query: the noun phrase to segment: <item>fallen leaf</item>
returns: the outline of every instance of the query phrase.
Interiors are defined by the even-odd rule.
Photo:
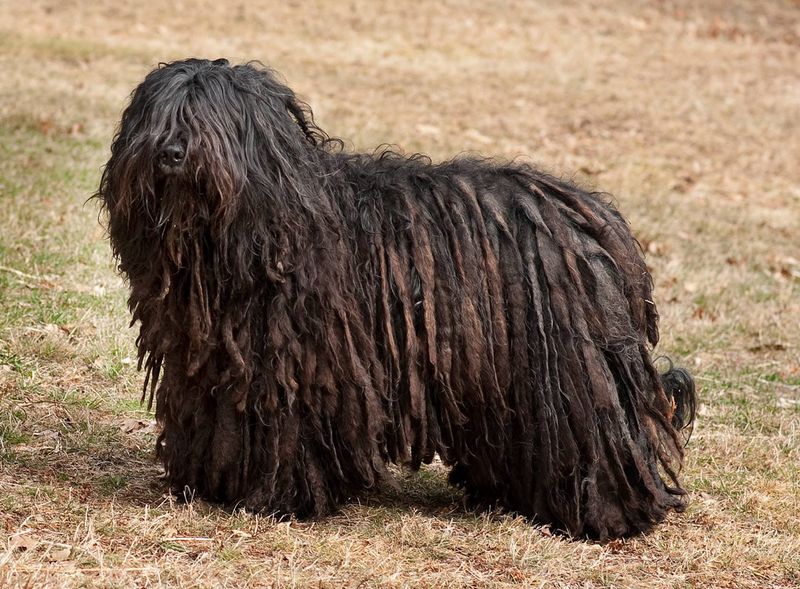
[[[54,562],[58,562],[68,560],[71,555],[72,551],[72,547],[69,545],[58,545],[50,550],[47,555],[47,560]]]
[[[123,421],[120,427],[121,430],[126,433],[131,433],[139,431],[154,431],[155,427],[155,420],[147,420],[130,418]]]
[[[9,542],[9,550],[12,551],[16,550],[27,551],[32,551],[39,545],[38,541],[29,535],[21,534],[11,538]]]
[[[786,347],[784,344],[775,342],[776,343],[768,343],[755,345],[748,348],[748,351],[753,352],[776,351],[785,351]]]

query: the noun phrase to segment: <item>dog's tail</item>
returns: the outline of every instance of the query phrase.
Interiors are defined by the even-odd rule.
[[[688,444],[693,429],[696,413],[697,400],[696,389],[693,377],[685,369],[673,366],[671,362],[668,370],[661,375],[662,385],[667,396],[672,401],[673,411],[671,420],[674,428],[680,432],[684,432],[685,444]]]

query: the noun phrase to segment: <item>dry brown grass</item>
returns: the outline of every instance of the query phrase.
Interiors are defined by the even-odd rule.
[[[341,587],[800,587],[800,139],[800,7],[797,1],[518,2],[290,2],[286,3],[154,2],[0,1],[0,521],[0,587],[69,587]],[[165,497],[152,456],[153,423],[137,403],[140,378],[131,364],[133,332],[127,329],[124,286],[115,274],[93,204],[83,205],[93,190],[126,94],[156,62],[190,55],[265,60],[283,72],[292,86],[313,104],[322,127],[366,150],[386,141],[442,159],[469,150],[511,158],[527,154],[544,167],[612,191],[647,250],[662,313],[663,351],[688,364],[698,375],[702,405],[684,476],[694,500],[687,514],[673,517],[648,536],[599,545],[565,541],[510,515],[468,512],[436,466],[403,478],[402,492],[384,491],[323,521],[282,523],[197,502],[187,506]]]

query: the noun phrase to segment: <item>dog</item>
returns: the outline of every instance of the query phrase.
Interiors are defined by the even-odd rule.
[[[524,164],[466,157],[435,164],[421,154],[408,157],[386,150],[370,154],[349,153],[315,124],[311,111],[269,68],[257,63],[231,66],[226,60],[188,59],[158,66],[134,91],[115,136],[96,196],[105,212],[111,247],[129,287],[132,324],[138,323],[138,361],[145,373],[144,392],[162,429],[156,446],[172,490],[258,511],[310,517],[328,514],[343,502],[392,480],[389,463],[419,467],[438,456],[451,470],[450,480],[477,501],[502,507],[575,537],[615,538],[647,531],[671,510],[683,511],[687,500],[678,478],[684,454],[681,431],[694,420],[695,390],[691,375],[676,367],[660,376],[650,355],[659,337],[651,278],[629,226],[602,194],[588,192]]]

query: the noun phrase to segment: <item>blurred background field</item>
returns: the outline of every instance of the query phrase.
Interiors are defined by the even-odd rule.
[[[0,568],[0,587],[800,587],[800,125],[800,1],[481,1],[151,2],[0,0]],[[654,275],[663,336],[659,349],[697,374],[701,400],[698,423],[688,449],[683,481],[692,494],[691,507],[646,536],[599,545],[567,541],[511,515],[468,511],[435,464],[416,474],[400,473],[402,492],[382,490],[319,522],[276,522],[268,517],[224,510],[201,502],[183,506],[166,496],[152,452],[156,425],[138,401],[142,377],[136,372],[123,283],[115,272],[92,195],[117,122],[131,90],[156,63],[190,56],[262,61],[274,67],[314,109],[318,123],[353,149],[370,150],[385,142],[441,160],[467,152],[530,160],[548,171],[609,192],[634,229]]]

